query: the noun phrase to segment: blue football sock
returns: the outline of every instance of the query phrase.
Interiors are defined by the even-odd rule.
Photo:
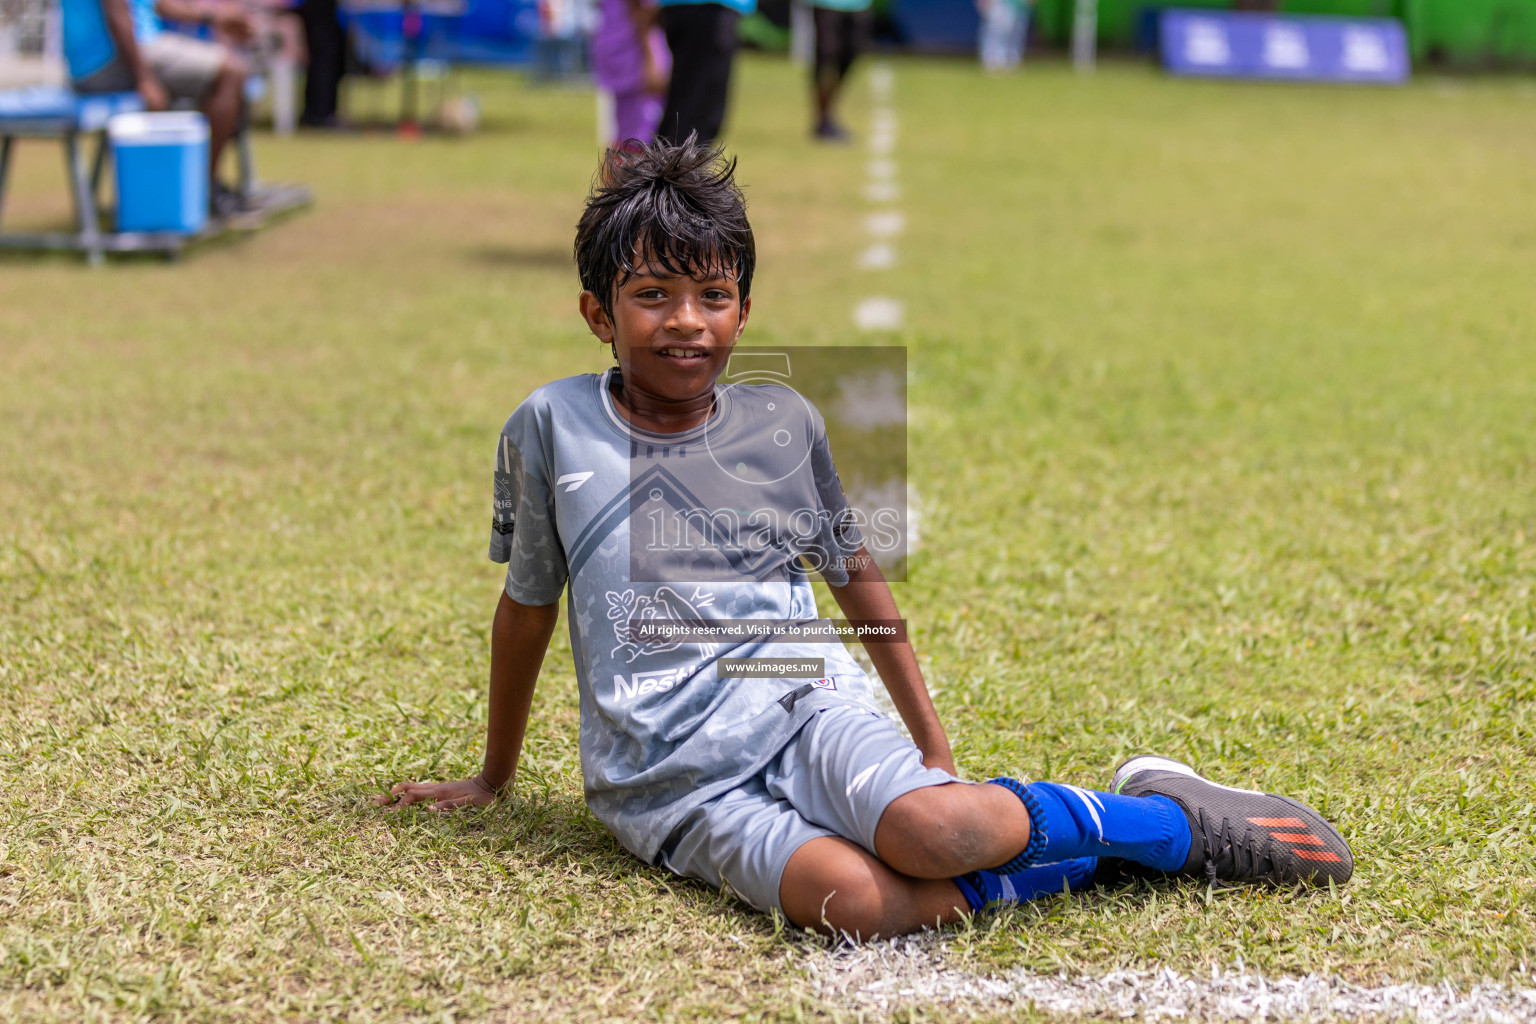
[[[977,871],[952,879],[974,913],[991,904],[1012,904],[1061,893],[1064,885],[1074,892],[1089,887],[1092,883],[1097,866],[1097,858],[1087,857],[1051,864],[1036,865],[1007,875],[987,870]]]
[[[1027,848],[1007,864],[993,870],[1001,873],[1088,856],[1117,857],[1169,873],[1184,868],[1192,840],[1188,819],[1178,805],[1164,796],[1130,797],[1046,782],[1025,785],[1007,777],[988,781],[1008,789],[1020,798],[1030,815],[1031,835]]]

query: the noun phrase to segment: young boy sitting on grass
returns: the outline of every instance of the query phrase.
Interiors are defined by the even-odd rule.
[[[580,747],[586,797],[593,812],[636,858],[734,892],[761,911],[780,910],[794,925],[868,939],[949,923],[988,906],[1088,886],[1103,872],[1150,871],[1237,883],[1324,884],[1348,880],[1354,860],[1344,839],[1314,810],[1288,798],[1212,784],[1181,763],[1143,755],[1119,766],[1108,793],[1002,777],[980,785],[961,781],[909,642],[867,642],[867,651],[912,738],[875,710],[870,680],[840,643],[810,643],[771,633],[819,620],[806,565],[821,571],[850,623],[889,623],[900,619],[892,593],[869,555],[835,473],[822,419],[785,386],[717,383],[749,319],[755,250],[743,197],[718,149],[659,143],[640,152],[609,155],[575,236],[581,312],[594,336],[614,350],[615,369],[555,381],[534,391],[508,419],[497,446],[491,559],[509,564],[493,625],[487,749],[481,774],[455,783],[398,783],[379,803],[428,804],[435,810],[490,804],[512,787],[538,673],[568,585],[567,612],[580,696]],[[807,679],[735,676],[725,659],[822,662]],[[744,621],[771,631],[737,632]]]

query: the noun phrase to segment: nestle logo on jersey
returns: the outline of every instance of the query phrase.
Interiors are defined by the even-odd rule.
[[[620,674],[614,674],[615,698],[622,701],[629,700],[652,693],[667,693],[683,682],[686,670],[679,668],[659,671],[633,673],[628,681]]]

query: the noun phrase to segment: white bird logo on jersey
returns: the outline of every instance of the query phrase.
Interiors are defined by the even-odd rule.
[[[631,589],[621,592],[607,591],[608,617],[613,623],[614,633],[619,642],[609,656],[625,651],[626,661],[632,663],[641,656],[678,650],[685,642],[663,639],[636,641],[632,635],[631,620],[677,620],[700,621],[704,618],[699,610],[713,605],[714,595],[700,588],[695,588],[690,598],[685,598],[670,586],[662,585],[652,594],[637,594]],[[713,642],[690,644],[697,647],[705,658],[712,657],[717,647]]]

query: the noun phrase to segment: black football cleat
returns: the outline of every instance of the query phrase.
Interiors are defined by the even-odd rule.
[[[1342,884],[1353,875],[1354,857],[1344,838],[1316,811],[1292,798],[1218,785],[1199,776],[1190,766],[1167,758],[1144,755],[1123,762],[1113,775],[1112,792],[1129,796],[1161,795],[1172,800],[1186,812],[1193,838],[1188,859],[1179,874],[1236,884],[1313,885]]]

